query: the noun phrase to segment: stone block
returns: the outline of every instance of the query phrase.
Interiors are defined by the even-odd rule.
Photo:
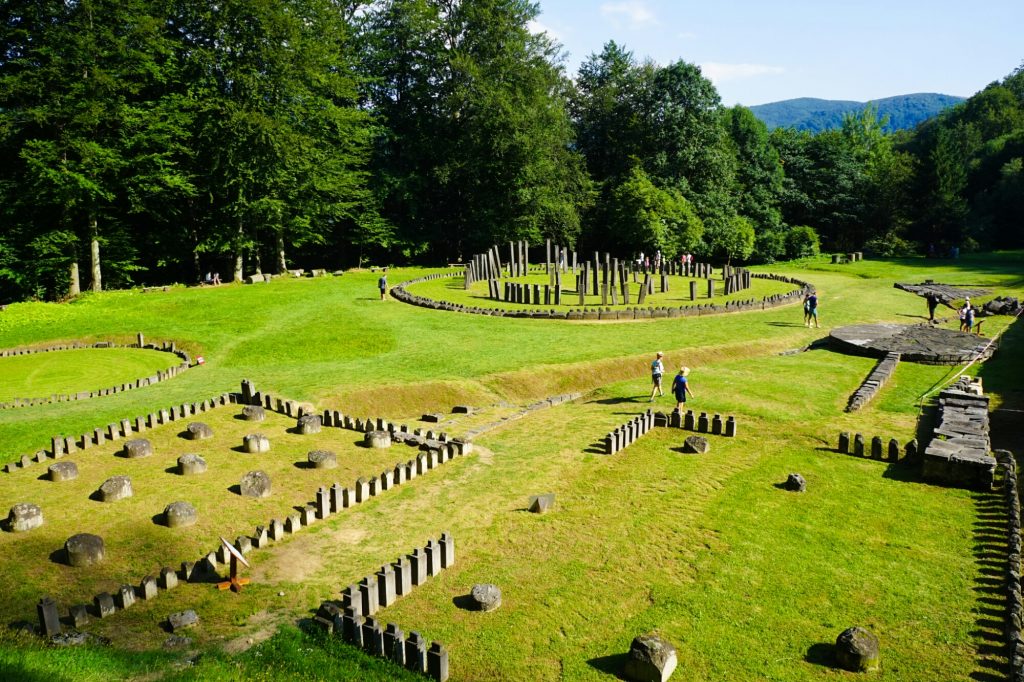
[[[899,461],[900,451],[900,446],[899,442],[894,438],[890,438],[888,445],[888,460],[894,462]]]
[[[171,528],[184,527],[194,525],[198,520],[198,514],[195,508],[187,502],[181,501],[177,501],[167,505],[164,510],[164,522],[167,527]]]
[[[86,533],[81,533],[73,536],[66,541],[64,547],[69,565],[76,567],[81,567],[93,565],[102,561],[104,557],[104,543],[101,537]]]
[[[454,565],[455,561],[455,543],[454,539],[448,531],[442,533],[439,543],[441,558],[441,569],[447,569]]]
[[[782,486],[787,490],[795,492],[805,492],[806,488],[806,481],[800,474],[792,473],[788,475],[786,482]]]
[[[721,435],[723,431],[723,423],[722,418],[720,414],[717,413],[713,415],[711,426],[711,430],[712,434],[717,435]]]
[[[298,418],[296,427],[299,433],[305,435],[310,435],[320,433],[322,428],[322,421],[320,415],[310,414],[305,414]]]
[[[383,633],[384,653],[384,657],[387,658],[398,665],[404,667],[405,663],[405,657],[404,634],[400,628],[394,623],[388,623]]]
[[[362,630],[363,648],[368,654],[381,657],[384,655],[383,632],[376,620],[372,617],[367,617],[362,625]]]
[[[649,633],[635,638],[631,644],[627,660],[623,672],[624,678],[635,682],[664,682],[668,680],[677,665],[677,655],[674,646],[666,640],[653,633]]]
[[[246,473],[242,478],[240,484],[240,494],[244,496],[259,498],[265,498],[270,496],[271,492],[271,480],[269,476],[266,472],[259,470],[255,470]]]
[[[37,605],[37,613],[40,625],[40,634],[45,637],[52,637],[61,633],[61,627],[57,604],[53,599],[47,596],[40,599]]]
[[[405,641],[405,664],[406,668],[416,672],[422,674],[427,672],[427,666],[426,643],[418,632],[412,631]]]
[[[838,445],[838,451],[841,453],[848,454],[851,452],[850,445],[851,441],[849,432],[842,432],[839,434]]]
[[[241,414],[244,420],[248,421],[261,422],[265,420],[266,416],[265,409],[259,405],[247,405],[242,408]]]
[[[474,585],[470,594],[470,600],[475,610],[486,612],[494,611],[500,607],[502,602],[502,594],[500,589],[496,585],[488,583],[484,583]]]
[[[359,586],[362,610],[361,611],[364,616],[372,616],[377,612],[379,595],[376,577],[371,576],[367,576],[360,581]]]
[[[259,453],[264,453],[270,451],[270,445],[269,438],[262,434],[255,433],[246,435],[243,439],[243,445],[245,452],[254,454]]]
[[[694,412],[688,409],[684,416],[683,425],[684,430],[696,430],[696,420]]]
[[[408,555],[411,569],[411,581],[414,586],[418,586],[425,583],[428,575],[427,570],[427,559],[426,555],[422,549],[417,548],[412,554]]]
[[[146,600],[154,598],[158,595],[158,586],[157,579],[154,577],[149,575],[143,578],[138,589],[138,594],[141,599]]]
[[[685,438],[683,445],[683,450],[685,453],[706,454],[710,449],[710,445],[707,439],[701,436],[689,436]]]
[[[80,629],[89,624],[91,620],[89,610],[90,608],[88,604],[75,604],[70,609],[70,619],[72,627],[76,629]]]
[[[707,433],[709,430],[709,419],[707,413],[701,412],[698,418],[697,423],[697,431],[703,433]]]
[[[163,567],[160,572],[158,580],[159,587],[166,590],[174,589],[178,584],[178,577],[175,571],[169,567]]]
[[[197,454],[193,453],[181,455],[177,460],[178,471],[180,475],[198,475],[206,472],[207,468],[207,464],[204,458]]]
[[[268,533],[269,538],[274,541],[279,541],[284,537],[285,533],[284,524],[278,519],[273,519],[270,523]]]
[[[874,436],[871,441],[871,458],[878,460],[882,459],[883,449],[883,444],[881,436]]]
[[[361,648],[363,645],[362,626],[364,617],[347,608],[342,618],[342,636],[345,642]]]
[[[393,568],[389,566],[384,566],[376,574],[378,590],[378,603],[381,609],[393,604],[396,598],[396,577]]]
[[[104,592],[94,596],[94,606],[95,612],[98,618],[102,619],[114,614],[116,612],[116,608],[113,596],[108,593]]]
[[[153,448],[151,442],[147,439],[139,438],[127,440],[124,444],[123,449],[123,456],[127,458],[139,458],[151,456],[153,453]]]
[[[307,460],[310,467],[316,469],[333,469],[337,467],[337,457],[335,453],[327,450],[313,450],[307,453]]]
[[[188,440],[204,440],[212,438],[214,434],[212,428],[207,424],[200,422],[193,422],[188,424],[186,431]]]
[[[404,596],[410,594],[412,590],[412,572],[410,562],[403,558],[399,558],[393,565],[395,577],[395,586],[396,596]]]
[[[835,646],[835,655],[836,661],[841,668],[853,672],[869,672],[878,670],[880,666],[879,640],[874,634],[861,627],[851,627],[841,633],[837,638]]]
[[[115,594],[115,602],[118,608],[122,610],[129,608],[135,603],[136,595],[134,586],[130,585],[122,585]]]
[[[428,677],[438,682],[445,682],[449,677],[449,668],[448,653],[444,646],[437,642],[433,642],[427,653],[427,673]]]
[[[184,611],[170,614],[168,618],[168,623],[172,632],[176,632],[180,630],[195,627],[199,622],[199,618],[197,614],[194,610],[189,609]]]
[[[555,501],[555,496],[552,492],[546,494],[534,495],[529,498],[528,506],[528,510],[533,513],[546,513],[552,509]]]
[[[44,524],[44,519],[42,509],[37,505],[30,503],[17,503],[11,507],[6,523],[7,529],[12,532],[26,532],[39,527]]]
[[[725,424],[724,435],[727,437],[735,437],[737,432],[737,425],[736,420],[734,416],[730,415],[727,419]]]
[[[858,433],[854,437],[854,445],[853,454],[858,457],[864,457],[865,447],[864,438],[862,434]]]
[[[391,433],[387,431],[374,430],[367,432],[364,437],[364,444],[370,448],[379,449],[384,449],[390,447],[392,443]]]
[[[437,575],[442,571],[440,545],[436,540],[430,539],[425,547],[426,563],[426,568],[428,576],[432,577]]]

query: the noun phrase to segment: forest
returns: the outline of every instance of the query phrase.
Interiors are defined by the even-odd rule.
[[[697,66],[682,60],[663,65],[638,59],[628,47],[611,42],[569,74],[560,44],[528,28],[540,9],[524,0],[7,0],[0,7],[0,301],[60,300],[87,290],[196,281],[215,270],[225,281],[298,267],[341,268],[367,264],[455,262],[507,240],[554,241],[580,249],[675,254],[689,252],[717,262],[760,263],[830,251],[862,250],[880,257],[1024,246],[1024,64],[914,130],[885,133],[885,120],[869,107],[834,130],[813,133],[781,128],[770,131],[744,106],[724,107],[715,88]]]

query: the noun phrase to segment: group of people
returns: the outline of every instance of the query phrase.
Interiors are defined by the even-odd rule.
[[[677,403],[677,409],[682,409],[685,405],[688,396],[695,397],[689,386],[688,376],[690,371],[688,367],[682,366],[675,377],[670,390],[673,394]],[[664,396],[662,381],[664,373],[663,352],[659,351],[651,364],[652,388],[650,402],[654,401],[655,395]]]
[[[221,280],[218,272],[207,272],[204,277],[202,281],[202,285],[221,285]]]
[[[818,296],[816,291],[812,290],[805,295],[803,304],[804,312],[804,322],[806,327],[811,327],[812,321],[815,328],[819,328],[818,313]]]
[[[970,333],[974,330],[977,312],[972,303],[970,297],[966,297],[963,305],[957,309],[957,313],[959,320],[959,331]],[[946,302],[937,293],[930,292],[925,296],[928,308],[930,322],[935,322],[935,313],[939,303]]]

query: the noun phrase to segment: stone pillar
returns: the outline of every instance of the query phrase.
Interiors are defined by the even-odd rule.
[[[388,623],[383,633],[384,647],[384,656],[398,665],[404,667],[405,663],[405,657],[404,634],[400,628],[394,623]]]
[[[900,448],[899,442],[895,438],[891,438],[888,444],[888,457],[889,461],[895,462],[899,460]]]
[[[439,544],[435,539],[430,539],[427,544],[426,549],[426,559],[427,573],[430,577],[438,575],[441,571],[442,567],[441,562],[441,549]]]
[[[714,279],[707,279],[707,299],[713,299],[714,295]]]
[[[438,682],[444,682],[449,678],[448,661],[448,653],[444,646],[437,642],[433,642],[427,654],[428,672],[428,677]]]
[[[37,605],[37,612],[40,624],[40,631],[43,636],[48,638],[61,633],[61,626],[56,602],[51,598],[47,596],[40,599]]]
[[[851,453],[850,444],[850,436],[849,432],[842,432],[839,434],[838,447],[839,452],[847,454]]]
[[[725,423],[724,435],[727,437],[736,437],[736,421],[734,416],[730,415],[727,419]]]
[[[863,434],[857,433],[854,438],[854,450],[852,454],[859,457],[863,457],[865,448],[864,439]]]
[[[441,558],[441,568],[446,569],[454,565],[455,561],[455,543],[451,534],[447,531],[442,533],[439,543]]]
[[[871,458],[879,460],[882,458],[883,450],[882,438],[876,435],[872,438],[871,445]]]
[[[427,672],[427,664],[426,645],[420,634],[413,630],[405,641],[405,665],[407,669],[423,674]]]
[[[385,565],[376,574],[378,589],[378,600],[380,608],[384,608],[391,605],[396,600],[396,586],[395,573],[391,566]]]
[[[704,433],[708,432],[709,426],[709,421],[708,416],[706,412],[701,412],[699,417],[697,421],[697,431]]]
[[[422,549],[418,548],[412,554],[408,556],[411,568],[411,580],[413,585],[418,586],[424,584],[427,578],[427,558]]]
[[[412,590],[412,572],[410,562],[404,558],[400,558],[393,564],[395,579],[395,588],[396,596],[402,596],[410,594]]]
[[[362,608],[361,613],[365,616],[371,616],[377,612],[378,606],[378,590],[376,577],[368,576],[360,581],[359,586],[361,605]]]
[[[722,419],[720,414],[716,413],[712,419],[712,425],[711,432],[715,435],[721,435],[722,433],[723,424]]]

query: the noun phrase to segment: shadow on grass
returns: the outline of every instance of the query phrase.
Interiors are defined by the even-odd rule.
[[[809,663],[815,665],[832,668],[836,668],[834,645],[831,643],[817,643],[810,646],[805,655],[804,660]]]
[[[600,672],[614,676],[618,679],[624,679],[623,672],[626,663],[629,657],[627,653],[619,653],[610,655],[592,658],[587,661],[588,665]]]
[[[976,629],[969,634],[981,642],[975,646],[975,670],[969,675],[970,679],[982,682],[1005,680],[1009,669],[1009,657],[1004,635],[1005,624],[1009,606],[1006,596],[1007,585],[1005,577],[1009,547],[1007,536],[1008,529],[1007,510],[1000,493],[981,493],[975,496],[976,519],[972,528],[976,569],[973,590],[977,596],[975,601],[986,606],[976,609],[975,623]]]
[[[469,594],[456,596],[452,600],[453,605],[457,608],[468,611],[476,611],[478,610],[476,601]]]
[[[774,321],[765,323],[769,326],[778,327],[805,327],[806,325],[801,323],[791,322],[783,322]]]
[[[647,398],[644,396],[630,396],[626,397],[616,397],[587,401],[587,404],[616,405],[626,403],[638,403],[647,402]]]
[[[66,566],[69,565],[68,557],[66,549],[62,547],[62,548],[55,550],[48,555],[48,559],[53,563]]]

